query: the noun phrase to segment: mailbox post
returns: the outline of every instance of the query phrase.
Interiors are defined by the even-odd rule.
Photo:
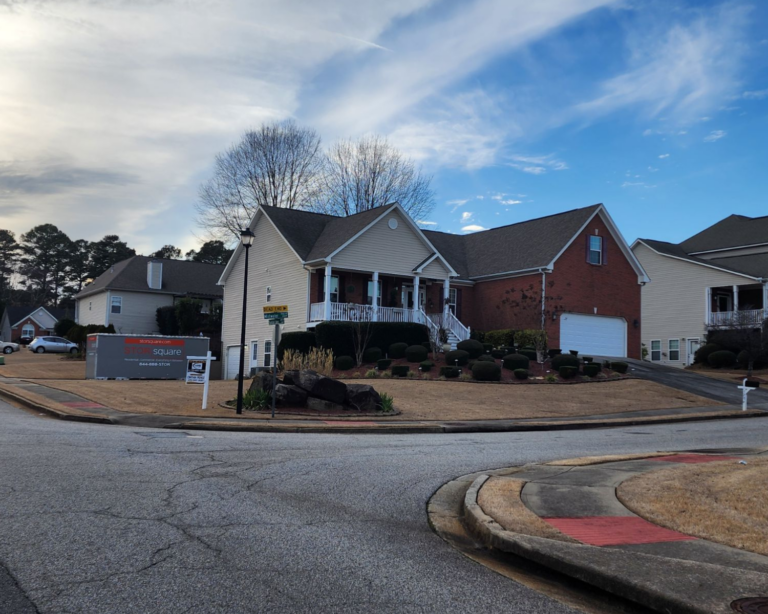
[[[269,325],[273,325],[275,328],[273,346],[273,357],[272,372],[273,376],[272,391],[272,418],[275,418],[276,398],[275,396],[277,367],[277,348],[279,341],[279,328],[281,324],[284,324],[285,320],[288,316],[288,305],[267,305],[263,307],[264,318],[269,321]]]

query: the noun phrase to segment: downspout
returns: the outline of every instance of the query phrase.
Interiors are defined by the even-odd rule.
[[[542,279],[541,302],[541,330],[544,331],[545,330],[546,316],[545,310],[546,288],[546,270],[542,269]]]

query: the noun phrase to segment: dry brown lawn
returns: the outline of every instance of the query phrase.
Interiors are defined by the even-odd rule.
[[[396,407],[403,413],[388,419],[411,420],[455,420],[572,417],[655,409],[718,405],[713,401],[653,383],[639,380],[624,380],[594,384],[562,385],[510,385],[439,381],[383,380],[346,380],[372,384],[379,391],[393,395]],[[231,417],[234,411],[218,405],[236,397],[236,381],[212,381],[210,390],[208,410],[201,410],[202,386],[188,385],[179,381],[88,381],[43,380],[38,383],[77,394],[112,408],[129,412],[218,417]],[[245,412],[245,416],[263,418],[264,414]]]
[[[748,465],[741,465],[735,460],[704,464],[682,465],[639,475],[624,482],[618,489],[618,497],[629,509],[651,521],[668,528],[730,546],[768,556],[768,489],[764,488],[768,480],[768,458],[747,459]]]
[[[0,377],[7,377],[31,379],[54,379],[81,380],[85,379],[85,361],[65,359],[63,354],[55,353],[37,354],[23,348],[18,352],[8,355],[4,355],[6,364],[0,367]]]

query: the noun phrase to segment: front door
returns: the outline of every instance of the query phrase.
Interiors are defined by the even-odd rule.
[[[696,339],[687,339],[687,354],[686,365],[690,365],[694,363],[694,358],[695,352],[699,349],[700,345],[700,341],[697,337]]]
[[[414,299],[414,285],[404,284],[402,294],[402,304],[404,308],[413,309],[415,308]],[[426,287],[420,283],[419,288],[420,305],[423,307],[426,302]]]

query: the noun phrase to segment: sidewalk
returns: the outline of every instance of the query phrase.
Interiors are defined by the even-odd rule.
[[[1,378],[0,383],[0,398],[52,416],[58,419],[140,427],[255,432],[394,433],[420,433],[516,432],[550,430],[570,430],[655,424],[721,419],[768,417],[768,407],[746,411],[735,405],[727,405],[638,411],[571,418],[532,418],[508,420],[431,421],[423,420],[393,420],[328,418],[284,419],[265,417],[238,418],[233,410],[231,418],[206,418],[159,414],[133,413],[114,409],[71,393],[17,378]]]
[[[619,501],[615,491],[623,481],[639,474],[672,466],[677,463],[735,462],[768,455],[768,448],[749,450],[729,450],[659,455],[587,465],[545,464],[495,471],[475,477],[464,496],[464,520],[468,527],[490,547],[524,557],[623,597],[662,612],[693,613],[762,612],[768,608],[768,557],[726,546],[658,526],[634,514]]]

